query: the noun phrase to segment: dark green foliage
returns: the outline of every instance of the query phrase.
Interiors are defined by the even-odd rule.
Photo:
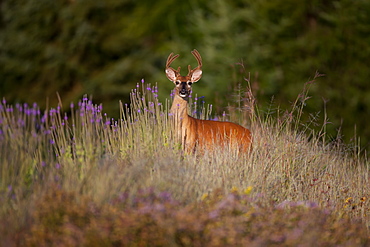
[[[107,103],[108,109],[116,106],[119,99],[128,100],[129,92],[133,85],[142,78],[148,77],[153,73],[155,61],[159,60],[156,51],[163,41],[170,34],[164,34],[164,17],[169,8],[171,3],[164,5],[151,1],[144,1],[140,4],[133,1],[60,1],[35,0],[27,1],[4,1],[1,6],[2,16],[0,43],[1,48],[0,65],[1,97],[5,96],[10,102],[19,101],[36,101],[45,106],[44,102],[47,96],[54,107],[57,100],[55,92],[59,92],[65,102],[76,101],[84,94],[92,94],[96,99]],[[118,116],[117,109],[110,109],[110,112]]]
[[[292,102],[303,82],[313,79],[316,71],[326,75],[312,88],[311,95],[313,99],[308,104],[307,112],[311,113],[324,111],[325,101],[330,121],[334,124],[327,127],[330,135],[335,135],[343,119],[343,130],[346,140],[354,136],[353,129],[357,125],[357,134],[364,135],[368,138],[370,133],[366,122],[359,119],[370,114],[370,109],[367,79],[370,75],[368,68],[370,52],[369,44],[370,40],[370,27],[365,23],[370,23],[370,4],[366,1],[348,1],[344,0],[333,2],[311,1],[298,2],[294,1],[239,1],[239,4],[227,4],[223,1],[216,1],[216,7],[212,1],[206,9],[197,9],[195,22],[201,23],[196,28],[205,42],[199,44],[198,48],[208,61],[203,62],[207,68],[204,81],[214,92],[227,90],[227,82],[242,81],[236,66],[233,78],[231,74],[230,65],[242,60],[246,71],[251,73],[252,85],[261,105],[267,106],[268,101],[272,97],[285,108]],[[323,122],[321,112],[320,126]]]
[[[370,53],[370,2],[365,0],[353,1],[348,0],[330,1],[260,1],[238,0],[233,1],[219,0],[210,2],[202,0],[182,1],[169,0],[151,1],[109,0],[105,1],[85,0],[11,0],[1,2],[0,50],[0,97],[4,96],[11,102],[45,102],[46,97],[52,106],[57,102],[56,91],[60,94],[64,102],[75,101],[84,94],[92,94],[95,100],[103,102],[110,115],[118,116],[117,101],[122,100],[127,102],[130,88],[143,78],[152,83],[156,81],[165,89],[159,92],[160,98],[168,97],[172,85],[165,77],[163,71],[166,57],[171,51],[182,54],[174,66],[182,65],[182,73],[186,73],[186,64],[196,65],[189,50],[198,49],[204,60],[204,77],[194,89],[197,94],[206,96],[207,102],[215,104],[214,110],[221,111],[229,104],[232,85],[245,82],[243,77],[248,77],[236,63],[243,62],[245,71],[251,73],[252,86],[262,110],[268,105],[272,96],[284,108],[292,102],[304,83],[314,77],[316,70],[325,75],[311,90],[312,97],[306,109],[307,115],[321,112],[317,120],[322,126],[325,107],[331,124],[326,129],[330,136],[336,136],[340,125],[346,141],[354,136],[354,125],[366,149],[370,138],[370,130],[367,126],[366,117],[370,114],[369,85],[370,72],[368,68]]]

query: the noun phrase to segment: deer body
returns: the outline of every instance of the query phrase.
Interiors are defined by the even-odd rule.
[[[191,85],[200,79],[202,74],[201,68],[202,64],[200,55],[195,49],[192,53],[198,61],[198,67],[192,70],[191,70],[189,64],[189,72],[187,76],[180,76],[180,67],[176,70],[170,67],[169,67],[173,60],[177,58],[179,55],[170,54],[167,60],[166,69],[166,74],[169,80],[173,81],[176,86],[174,90],[174,98],[170,113],[174,116],[174,125],[177,135],[186,151],[190,153],[198,149],[202,151],[207,150],[211,150],[216,146],[224,147],[226,145],[233,149],[237,149],[242,152],[248,152],[251,146],[251,132],[247,129],[235,123],[197,119],[188,115],[188,100],[191,90]]]

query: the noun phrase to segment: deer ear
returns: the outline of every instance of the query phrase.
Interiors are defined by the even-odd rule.
[[[196,82],[201,79],[202,75],[202,71],[201,69],[197,69],[194,71],[193,72],[191,76],[191,82],[194,82],[192,83]]]
[[[177,78],[177,72],[171,68],[168,68],[165,70],[166,74],[167,77],[170,81],[175,82]]]

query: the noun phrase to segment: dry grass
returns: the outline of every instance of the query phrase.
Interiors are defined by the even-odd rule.
[[[316,240],[319,245],[359,245],[369,244],[370,211],[369,198],[369,163],[353,151],[348,151],[344,145],[325,142],[324,126],[322,133],[314,133],[300,122],[310,83],[307,83],[290,110],[282,114],[278,111],[264,115],[255,109],[253,96],[249,90],[242,104],[250,111],[230,111],[230,118],[237,119],[244,114],[250,114],[250,125],[254,140],[252,153],[239,156],[231,150],[217,150],[203,155],[186,155],[174,140],[170,120],[168,116],[169,103],[158,102],[156,88],[140,82],[137,88],[131,93],[131,105],[121,105],[121,119],[111,119],[103,113],[102,107],[85,98],[76,106],[71,105],[71,114],[67,116],[57,108],[40,112],[37,105],[7,105],[4,99],[0,107],[0,144],[1,166],[0,196],[1,244],[9,246],[14,245],[44,246],[55,245],[131,245],[137,246],[152,245],[213,246],[240,244],[265,245],[284,244],[288,246],[302,245],[309,246]],[[200,118],[209,118],[207,114],[202,113]],[[192,103],[192,113],[196,104]]]

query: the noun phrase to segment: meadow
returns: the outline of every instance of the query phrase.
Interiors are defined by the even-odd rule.
[[[61,111],[63,102],[59,99],[59,106],[41,111],[37,104],[9,104],[3,98],[0,105],[0,246],[7,246],[366,246],[370,246],[370,177],[369,162],[360,154],[356,139],[351,146],[343,144],[339,138],[329,141],[325,131],[328,122],[316,123],[313,115],[310,122],[302,122],[301,118],[312,82],[307,82],[289,110],[282,110],[273,106],[267,111],[259,110],[251,90],[235,90],[238,101],[228,107],[228,111],[219,116],[213,116],[211,105],[206,105],[194,93],[190,105],[190,113],[199,118],[208,119],[229,120],[250,128],[253,134],[253,150],[248,154],[239,154],[233,150],[216,148],[212,152],[185,154],[174,136],[169,110],[172,100],[158,101],[158,87],[142,81],[132,90],[130,104],[120,103],[120,117],[115,119],[105,114],[103,104],[96,104],[87,95],[77,103],[70,103],[68,114]],[[317,133],[309,127],[314,124],[322,124],[322,130]]]

